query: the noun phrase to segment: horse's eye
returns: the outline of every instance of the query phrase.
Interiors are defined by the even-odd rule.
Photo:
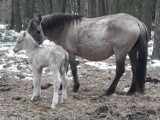
[[[37,30],[37,34],[40,34],[40,30]]]

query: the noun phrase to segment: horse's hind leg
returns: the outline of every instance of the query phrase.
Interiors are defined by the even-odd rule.
[[[131,86],[128,92],[127,91],[127,95],[131,95],[135,93],[136,91],[136,73],[137,59],[137,49],[135,48],[131,50],[129,54],[130,59],[131,63],[131,68],[132,66],[131,70],[132,68],[132,76],[133,74]]]
[[[120,57],[122,58],[117,59],[119,58],[116,58],[116,74],[114,79],[108,90],[106,91],[105,95],[112,95],[114,92],[119,80],[124,72],[125,70],[125,57]]]
[[[75,59],[75,55],[71,55],[73,56],[69,55],[69,62],[71,69],[74,81],[74,86],[73,91],[76,92],[78,91],[80,84],[79,83],[77,71],[77,63]]]

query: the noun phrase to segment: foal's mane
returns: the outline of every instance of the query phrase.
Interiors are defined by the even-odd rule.
[[[61,26],[64,27],[62,26],[68,25],[74,22],[78,22],[81,21],[82,17],[83,16],[78,15],[64,14],[49,14],[51,15],[44,16],[41,24],[44,32],[45,31],[46,31],[55,29]]]

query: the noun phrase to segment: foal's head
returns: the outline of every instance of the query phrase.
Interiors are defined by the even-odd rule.
[[[21,34],[17,39],[17,41],[14,47],[13,51],[16,53],[20,51],[21,50],[29,50],[30,48],[30,50],[37,47],[38,45],[38,44],[32,37],[29,33],[25,32]]]
[[[27,31],[28,31],[28,32],[34,39],[34,40],[38,42],[38,44],[42,44],[44,35],[43,32],[41,24],[42,20],[42,18],[39,14],[38,18],[33,18],[35,19],[30,20]]]

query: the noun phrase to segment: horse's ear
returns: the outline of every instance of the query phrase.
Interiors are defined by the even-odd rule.
[[[24,16],[23,15],[23,20],[25,24],[28,24],[30,20],[30,19]]]
[[[38,15],[38,19],[39,25],[42,21],[42,16],[40,15]]]
[[[26,32],[24,32],[23,35],[24,38],[26,36]]]

